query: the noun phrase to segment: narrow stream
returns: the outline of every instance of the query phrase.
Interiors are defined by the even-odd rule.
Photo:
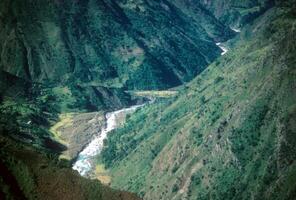
[[[105,139],[106,139],[109,132],[115,129],[120,126],[120,125],[125,120],[123,120],[126,115],[134,112],[138,108],[143,106],[144,104],[142,105],[138,105],[132,106],[128,108],[123,109],[112,112],[106,114],[106,125],[92,141],[86,146],[84,150],[80,152],[76,161],[73,165],[73,169],[78,171],[80,175],[85,176],[87,176],[95,166],[95,156],[99,154],[102,151],[104,138]]]
[[[228,52],[228,48],[227,50],[226,46],[219,42],[220,43],[216,43],[216,44],[222,51],[221,55],[223,55],[227,53]],[[231,29],[237,33],[240,33],[242,31],[239,29],[229,27],[231,28]]]
[[[222,51],[221,55],[223,55],[227,53],[228,51],[229,50],[220,43],[216,43],[216,44]]]
[[[240,33],[242,31],[240,29],[236,28],[231,28],[230,26],[231,29],[237,33]]]

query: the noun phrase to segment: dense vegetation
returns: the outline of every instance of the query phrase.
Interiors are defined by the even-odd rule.
[[[105,112],[141,102],[147,97],[158,100],[127,116],[126,126],[112,132],[98,161],[97,171],[106,177],[113,188],[133,192],[146,199],[291,199],[296,196],[296,153],[295,126],[296,122],[295,35],[296,8],[293,0],[282,1],[272,0],[209,0],[91,0],[75,1],[53,0],[1,0],[0,7],[0,199],[138,199],[134,195],[109,188],[97,181],[85,179],[70,169],[70,161],[58,158],[67,147],[69,151],[66,157],[72,160],[103,124]],[[221,50],[215,43],[231,40],[223,45],[233,48],[220,59]],[[166,92],[153,90],[180,86]],[[230,28],[243,29],[240,34],[233,32]],[[102,123],[91,126],[89,121]],[[72,147],[62,141],[66,138]],[[101,119],[93,120],[99,114]],[[58,138],[64,130],[64,137]]]
[[[221,51],[214,43],[224,41],[235,35],[232,31],[219,21],[198,4],[192,8],[199,9],[198,20],[192,21],[191,16],[184,12],[173,3],[166,1],[157,2],[152,0],[144,1],[104,0],[66,1],[42,0],[37,2],[30,0],[5,0],[0,2],[0,23],[3,27],[0,31],[0,50],[1,54],[0,65],[1,70],[24,79],[41,82],[66,85],[78,100],[80,93],[84,94],[81,90],[90,90],[89,94],[84,95],[90,98],[98,87],[113,88],[146,89],[159,89],[175,86],[190,80],[204,69],[211,62],[218,57]]]
[[[296,195],[296,175],[295,107],[295,91],[296,85],[295,78],[296,48],[295,37],[296,33],[295,22],[296,16],[293,1],[288,2],[277,2],[276,6],[269,9],[250,24],[245,26],[235,47],[224,56],[218,59],[192,81],[180,89],[180,94],[168,100],[163,100],[147,106],[130,117],[126,125],[121,129],[114,131],[106,142],[106,147],[103,151],[100,160],[109,168],[112,179],[112,186],[137,193],[146,199],[293,199]]]
[[[120,192],[107,187],[94,180],[88,180],[79,176],[77,172],[72,171],[69,167],[69,163],[59,160],[52,154],[47,154],[39,152],[32,148],[21,145],[9,139],[0,136],[1,151],[0,152],[0,187],[1,185],[0,196],[1,199],[65,199],[114,200],[134,200],[138,199],[136,196],[126,192]]]
[[[90,181],[79,176],[78,173],[71,170],[70,162],[62,159],[58,159],[59,153],[67,148],[55,140],[53,133],[48,130],[51,124],[57,120],[59,112],[72,111],[82,112],[65,105],[76,102],[66,95],[62,95],[58,92],[54,92],[56,88],[44,87],[39,84],[34,84],[7,73],[1,73],[1,80],[0,129],[0,199],[103,199],[120,199],[125,200],[139,199],[131,194],[114,190],[102,185],[97,181]]]
[[[200,3],[212,13],[216,16],[215,17],[225,24],[227,24],[234,28],[238,29],[248,23],[255,19],[264,12],[271,7],[274,6],[275,0],[238,0],[234,1],[224,0],[214,0],[210,1],[204,0],[198,0],[199,4]]]
[[[91,111],[99,111],[114,110],[138,102],[140,98],[134,99],[125,91],[131,89],[157,89],[175,86],[190,80],[201,71],[220,54],[221,50],[214,43],[218,41],[224,41],[235,35],[232,31],[203,9],[199,13],[200,21],[192,22],[191,17],[182,11],[172,3],[165,1],[158,2],[152,1],[117,1],[109,0],[97,1],[93,0],[77,1],[43,0],[39,1],[27,0],[2,0],[0,4],[0,68],[0,132],[1,136],[12,138],[16,141],[27,144],[44,153],[56,153],[55,157],[67,148],[56,136],[53,126],[60,118],[60,113],[81,113]],[[210,27],[206,27],[204,22],[208,18]],[[16,178],[24,175],[13,173]],[[79,140],[79,136],[73,136],[74,140]],[[17,181],[21,186],[25,183]],[[89,141],[85,137],[82,141]]]

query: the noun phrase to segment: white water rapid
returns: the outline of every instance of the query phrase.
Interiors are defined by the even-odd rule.
[[[242,31],[240,29],[236,28],[230,28],[237,33],[240,33]]]
[[[94,166],[94,157],[99,154],[102,150],[103,146],[103,142],[107,137],[108,133],[116,128],[120,125],[120,118],[121,118],[127,114],[134,112],[137,108],[144,106],[142,105],[136,105],[131,107],[112,112],[106,114],[106,127],[102,128],[102,129],[96,137],[86,146],[84,150],[80,152],[76,161],[73,165],[73,169],[78,171],[80,175],[85,176],[91,171]]]
[[[216,43],[216,44],[222,51],[221,55],[223,55],[227,53],[228,51],[228,49],[224,47],[221,43]]]

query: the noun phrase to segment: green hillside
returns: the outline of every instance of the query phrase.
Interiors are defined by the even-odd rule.
[[[221,51],[214,43],[228,40],[236,34],[220,22],[200,4],[192,5],[192,9],[198,10],[193,17],[182,5],[176,5],[172,2],[147,0],[135,1],[94,0],[76,1],[44,0],[37,1],[29,0],[2,0],[0,4],[0,23],[2,27],[0,31],[0,73],[14,76],[28,82],[42,84],[42,87],[47,89],[49,94],[54,93],[61,102],[61,111],[75,108],[83,110],[98,110],[107,109],[112,110],[135,103],[128,95],[124,94],[124,90],[145,89],[164,89],[180,85],[191,80],[220,55]],[[26,87],[32,87],[29,83]]]
[[[177,97],[159,101],[152,105],[147,106],[130,117],[126,125],[122,128],[113,132],[106,142],[106,146],[99,160],[109,169],[113,187],[135,192],[146,199],[293,199],[296,195],[296,175],[295,157],[296,153],[295,126],[296,122],[295,112],[296,106],[295,102],[296,74],[295,68],[296,60],[295,54],[296,50],[295,7],[292,2],[278,2],[276,7],[270,9],[252,23],[246,26],[240,36],[240,41],[224,56],[218,59],[192,81],[181,89]]]
[[[214,0],[210,1],[204,0],[196,0],[196,2],[198,2],[204,6],[207,9],[218,19],[222,22],[222,23],[227,24],[234,28],[238,29],[256,18],[261,14],[274,5],[275,0],[219,0]]]
[[[158,89],[172,87],[190,80],[201,71],[220,54],[221,50],[215,45],[215,41],[224,41],[235,35],[230,29],[222,24],[214,17],[204,10],[200,10],[198,16],[201,21],[207,19],[207,24],[191,20],[191,17],[173,4],[165,0],[158,2],[152,0],[144,1],[105,0],[65,1],[43,0],[37,2],[30,0],[3,0],[0,5],[0,22],[3,26],[0,32],[1,69],[19,77],[38,82],[60,82],[69,84],[78,83],[84,86],[127,87],[131,89]],[[193,8],[200,9],[199,4]]]
[[[90,180],[83,178],[76,172],[71,169],[71,164],[69,160],[58,159],[61,152],[66,150],[66,146],[60,143],[50,129],[51,125],[58,121],[58,113],[61,111],[68,111],[61,108],[65,103],[69,103],[69,96],[55,94],[56,89],[43,88],[39,85],[34,85],[33,88],[31,83],[6,73],[0,74],[1,82],[0,87],[1,91],[0,100],[0,191],[0,199],[21,199],[46,199],[50,200],[63,199],[69,199],[122,200],[135,200],[140,198],[131,193],[118,191],[103,185],[98,181]],[[92,139],[82,134],[77,134],[71,138],[86,137],[79,140],[82,146],[85,141]],[[78,114],[84,111],[74,109]],[[69,149],[70,154],[75,150]],[[82,148],[76,145],[75,148]]]
[[[264,199],[288,200],[296,198],[296,100],[296,3],[292,0],[136,0],[0,0],[0,199],[65,199],[132,200],[142,198],[146,200],[183,200],[210,199],[217,200]],[[92,167],[87,179],[71,169],[76,161],[81,159],[78,155],[99,133],[103,128],[109,139],[100,141],[105,145],[100,155],[87,161]],[[108,112],[147,102],[137,110],[113,115]],[[229,51],[223,55],[218,43]]]

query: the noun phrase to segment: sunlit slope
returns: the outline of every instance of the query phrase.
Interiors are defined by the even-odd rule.
[[[135,192],[147,199],[291,199],[296,194],[296,170],[295,161],[296,145],[295,130],[296,118],[295,113],[296,87],[295,54],[296,50],[295,39],[295,9],[290,9],[292,4],[278,6],[268,11],[252,24],[245,28],[241,36],[242,41],[237,46],[211,65],[200,75],[185,87],[184,91],[175,98],[164,100],[149,106],[130,117],[125,127],[111,134],[107,142],[101,158],[110,171],[113,187]]]

